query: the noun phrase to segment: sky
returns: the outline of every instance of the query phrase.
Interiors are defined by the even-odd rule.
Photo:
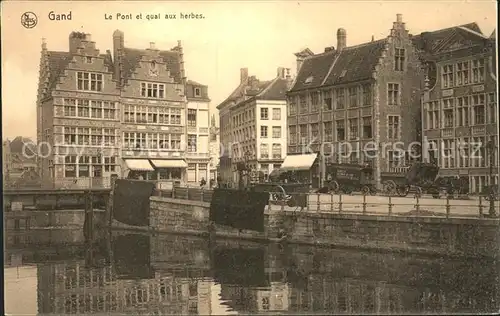
[[[125,33],[125,47],[148,49],[150,42],[155,42],[158,49],[169,49],[175,46],[178,40],[182,41],[187,78],[208,86],[212,110],[234,90],[239,82],[240,68],[249,68],[249,73],[264,81],[274,78],[278,67],[290,68],[293,76],[296,69],[295,53],[307,47],[318,54],[328,46],[336,46],[336,32],[338,28],[346,29],[348,46],[386,37],[398,13],[402,15],[407,28],[413,34],[474,22],[478,23],[483,33],[489,36],[496,27],[496,2],[488,0],[447,1],[289,1],[159,1],[123,2],[111,1],[87,2],[1,1],[2,69],[2,131],[4,139],[24,136],[36,139],[36,96],[42,38],[46,38],[48,50],[68,51],[68,35],[73,31],[90,33],[101,53],[112,48],[112,34],[117,28]],[[35,13],[39,19],[35,28],[27,29],[21,25],[21,15],[27,11]],[[59,13],[71,13],[72,21],[51,21],[48,14],[52,11]],[[203,14],[203,19],[180,19],[180,13]],[[117,20],[117,14],[132,14],[133,20]],[[146,14],[159,14],[163,19],[147,21]],[[176,19],[164,19],[166,15],[176,14]],[[142,13],[143,19],[137,21],[136,16]],[[111,20],[105,19],[105,15],[112,16]]]

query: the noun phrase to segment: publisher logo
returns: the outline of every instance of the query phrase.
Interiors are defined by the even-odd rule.
[[[36,14],[35,14],[32,12],[26,12],[22,14],[21,19],[21,23],[25,28],[29,29],[34,28],[37,24],[38,20]]]

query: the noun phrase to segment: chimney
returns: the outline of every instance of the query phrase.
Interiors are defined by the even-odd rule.
[[[124,47],[124,34],[123,32],[119,30],[115,30],[113,33],[113,53],[114,69],[115,81],[116,79],[119,84],[121,84],[121,62],[122,64],[121,55],[122,54]]]
[[[42,38],[42,50],[47,50],[47,47],[46,38]]]
[[[285,78],[288,80],[289,79],[291,79],[290,70],[290,68],[286,68],[286,74]]]
[[[396,22],[399,23],[403,23],[402,16],[402,14],[397,14],[396,17]]]
[[[154,50],[156,49],[155,44],[155,42],[151,42],[149,43],[150,45],[149,49]]]
[[[240,71],[240,84],[242,84],[248,82],[248,68],[241,68]]]
[[[277,77],[281,79],[284,79],[285,77],[285,68],[283,67],[278,67],[277,70]]]
[[[372,35],[371,42],[374,42],[374,35]]]
[[[339,28],[337,32],[337,50],[340,51],[346,47],[346,30],[342,28]]]
[[[90,33],[86,33],[85,36],[85,41],[90,42],[92,41],[91,34]]]

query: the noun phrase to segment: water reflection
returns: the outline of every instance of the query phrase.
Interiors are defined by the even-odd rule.
[[[9,255],[14,265],[36,265],[37,301],[38,313],[77,314],[118,313],[133,314],[185,314],[216,315],[242,313],[271,313],[397,314],[420,313],[482,313],[498,311],[499,294],[498,263],[486,260],[470,261],[315,248],[300,246],[259,245],[254,243],[219,240],[211,243],[201,238],[178,236],[151,236],[143,234],[116,233],[110,238],[101,240],[80,252],[59,253],[58,257],[50,262],[41,262],[27,251],[22,257]],[[13,305],[7,299],[6,306]]]

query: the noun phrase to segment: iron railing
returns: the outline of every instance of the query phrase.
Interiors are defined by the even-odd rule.
[[[270,192],[269,208],[272,210],[318,212],[345,214],[355,214],[397,216],[413,216],[460,217],[497,217],[490,210],[489,196],[482,195],[468,200],[455,200],[450,196],[440,199],[435,199],[431,197],[421,196],[417,194],[411,197],[368,195],[327,194],[315,193],[282,193],[277,187],[276,192]],[[155,190],[155,196],[159,196],[187,200],[197,201],[210,203],[212,198],[213,190],[209,189],[189,187],[173,187],[172,190]],[[300,206],[288,201],[306,195],[305,206]],[[494,203],[496,210],[500,207],[498,199]]]

